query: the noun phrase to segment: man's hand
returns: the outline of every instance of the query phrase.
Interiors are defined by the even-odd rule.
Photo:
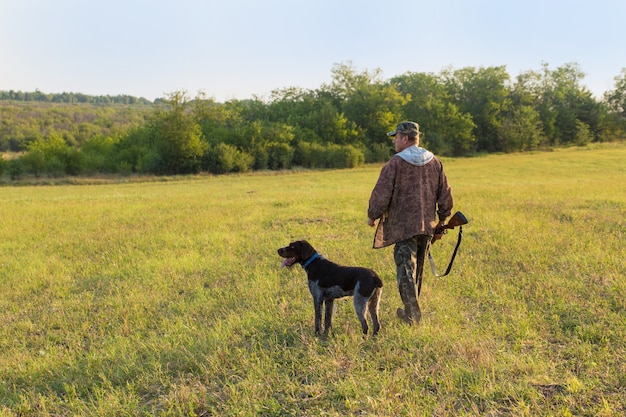
[[[442,228],[445,224],[445,221],[441,221],[436,225],[434,235],[431,241],[431,243],[437,240],[441,239],[446,232],[447,230]]]

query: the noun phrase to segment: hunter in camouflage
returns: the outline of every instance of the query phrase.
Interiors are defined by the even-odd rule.
[[[373,245],[375,249],[395,244],[394,255],[397,271],[398,288],[404,307],[398,310],[399,316],[407,322],[419,322],[421,315],[418,300],[424,263],[431,239],[437,227],[443,225],[451,213],[453,205],[451,190],[441,162],[433,153],[419,146],[419,127],[417,123],[406,121],[397,125],[396,129],[387,135],[394,137],[396,153],[382,169],[369,201],[368,216],[368,224],[373,227],[378,219]]]

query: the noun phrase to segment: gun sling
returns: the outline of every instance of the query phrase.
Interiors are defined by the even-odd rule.
[[[431,255],[429,249],[428,255],[428,259],[430,263],[432,272],[435,277],[442,277],[448,275],[451,269],[459,247],[462,239],[462,226],[459,227],[458,239],[451,258],[446,270],[444,274],[440,275],[437,272],[434,260]]]

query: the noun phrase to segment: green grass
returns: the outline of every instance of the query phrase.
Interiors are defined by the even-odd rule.
[[[483,416],[618,416],[626,413],[626,273],[625,261],[626,145],[606,145],[546,152],[444,160],[457,208],[470,218],[452,274],[436,279],[427,270],[421,300],[424,317],[419,327],[407,327],[394,317],[399,304],[391,249],[371,250],[373,230],[366,225],[367,202],[381,165],[339,171],[270,173],[181,179],[140,183],[0,187],[0,416],[98,416],[105,415],[210,416],[214,415],[265,416]],[[313,311],[304,273],[300,268],[282,269],[275,249],[301,237],[309,240],[325,256],[339,263],[372,267],[380,273],[385,284],[381,306],[382,332],[377,338],[362,338],[350,299],[338,302],[333,332],[327,339],[313,335]],[[442,270],[456,240],[455,230],[431,250]]]

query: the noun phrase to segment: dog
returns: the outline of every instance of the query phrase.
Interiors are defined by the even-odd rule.
[[[370,314],[373,326],[373,335],[377,334],[381,328],[378,316],[379,305],[383,284],[379,276],[371,269],[360,267],[341,266],[323,257],[305,240],[299,240],[277,250],[278,254],[283,258],[282,267],[290,267],[297,263],[301,264],[307,275],[309,289],[313,298],[315,315],[315,334],[322,334],[322,307],[325,303],[324,333],[326,336],[332,325],[333,304],[335,299],[350,296],[354,296],[354,307],[364,335],[368,334],[368,326],[365,316],[366,308]]]

